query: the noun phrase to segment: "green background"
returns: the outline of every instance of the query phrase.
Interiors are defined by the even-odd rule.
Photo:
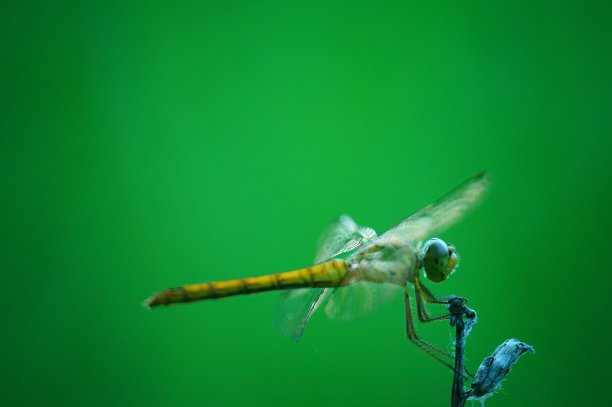
[[[462,294],[480,314],[467,346],[468,365],[473,369],[504,340],[514,336],[536,347],[537,354],[523,357],[489,406],[602,404],[610,379],[610,307],[611,107],[610,2],[271,2],[84,2],[3,2],[0,15],[1,259],[2,315],[0,395],[3,405],[128,406],[253,405],[448,406],[452,373],[415,348],[405,339],[401,296],[375,315],[351,324],[336,324],[317,314],[297,346],[279,335],[275,324],[277,292],[149,311],[140,304],[152,291],[181,284],[277,272],[311,264],[318,235],[334,217],[344,212],[381,232],[485,168],[493,173],[495,183],[486,201],[458,225],[440,236],[456,244],[462,257],[460,270],[444,285],[428,284],[437,294]],[[422,335],[450,349],[450,328],[444,324],[420,327]]]

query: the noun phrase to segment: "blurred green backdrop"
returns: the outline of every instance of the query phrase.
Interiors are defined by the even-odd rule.
[[[3,2],[0,15],[1,256],[3,320],[1,385],[3,405],[96,406],[253,405],[448,406],[451,374],[405,340],[401,297],[373,316],[349,325],[336,324],[317,314],[297,346],[279,335],[274,323],[278,294],[272,293],[149,311],[139,305],[152,291],[180,284],[282,271],[311,264],[319,232],[344,211],[381,232],[485,168],[493,173],[496,183],[484,204],[442,237],[458,245],[463,265],[447,283],[431,287],[437,294],[461,293],[480,314],[468,344],[468,365],[473,368],[503,340],[514,336],[536,347],[537,355],[524,357],[489,406],[543,405],[567,406],[600,401],[610,376],[609,238],[611,197],[610,2],[300,2],[104,2]],[[422,335],[450,348],[449,327],[421,327]]]

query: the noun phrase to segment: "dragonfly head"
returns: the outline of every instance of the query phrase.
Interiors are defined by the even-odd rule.
[[[443,240],[436,238],[431,238],[425,245],[422,254],[422,263],[425,270],[426,277],[433,282],[442,282],[453,272],[457,265],[458,261],[458,257],[454,247],[446,244]]]

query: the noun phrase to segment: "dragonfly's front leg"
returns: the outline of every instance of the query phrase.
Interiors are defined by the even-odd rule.
[[[415,286],[417,286],[422,293],[425,300],[430,303],[443,304],[447,305],[451,299],[458,297],[454,295],[439,297],[435,296],[421,281],[420,277],[418,275],[415,279]]]
[[[450,314],[435,317],[431,317],[428,312],[424,303],[426,301],[430,303],[447,305],[452,298],[457,298],[454,296],[450,296],[438,298],[425,286],[421,282],[419,277],[417,276],[415,280],[415,291],[418,317],[421,322],[427,322],[447,320],[450,318]]]

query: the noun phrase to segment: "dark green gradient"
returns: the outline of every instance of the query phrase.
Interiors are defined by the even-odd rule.
[[[488,406],[603,405],[610,377],[610,307],[611,109],[610,2],[372,2],[369,6],[356,2],[80,2],[4,2],[0,14],[0,132],[2,332],[2,405],[23,406],[442,406],[449,405],[452,374],[405,340],[402,300],[398,297],[377,314],[352,324],[335,324],[316,314],[298,346],[284,339],[275,328],[276,292],[149,311],[139,305],[153,291],[175,285],[282,271],[311,264],[319,232],[336,216],[344,212],[381,232],[482,170],[491,170],[495,183],[486,201],[457,226],[439,236],[456,245],[462,260],[458,271],[445,284],[428,284],[435,293],[467,296],[480,318],[468,342],[467,361],[472,370],[504,340],[513,336],[534,346],[538,354],[525,356]],[[450,349],[448,325],[420,327],[423,337]]]

